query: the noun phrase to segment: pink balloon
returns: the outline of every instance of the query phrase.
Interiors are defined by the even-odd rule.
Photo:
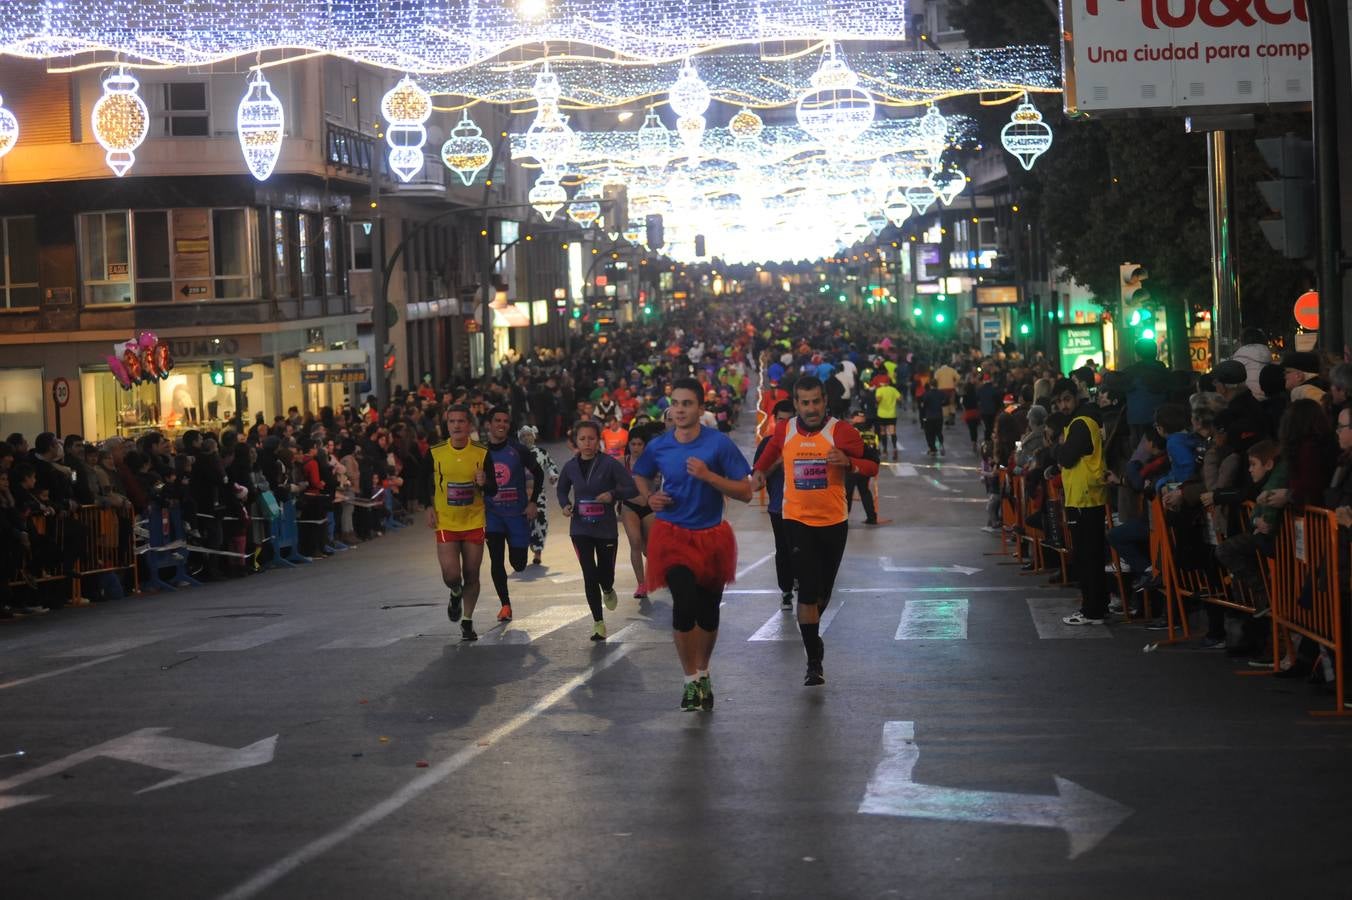
[[[112,372],[119,383],[125,389],[130,389],[132,385],[130,376],[122,362],[118,357],[110,355],[106,357]]]

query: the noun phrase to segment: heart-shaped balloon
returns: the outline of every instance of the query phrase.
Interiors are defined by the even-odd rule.
[[[125,367],[122,362],[117,356],[109,355],[106,359],[115,378],[124,389],[130,389],[132,385],[131,379]]]

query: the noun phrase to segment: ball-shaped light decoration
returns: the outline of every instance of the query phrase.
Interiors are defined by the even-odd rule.
[[[566,191],[552,175],[544,174],[539,177],[528,193],[528,200],[533,208],[538,212],[546,222],[552,221],[557,213],[564,207],[568,199]]]
[[[703,138],[706,128],[706,120],[701,114],[694,116],[682,116],[677,123],[677,131],[688,152],[692,154],[696,152]]]
[[[573,202],[568,206],[567,213],[568,218],[576,224],[584,228],[589,228],[600,218],[601,210],[600,197],[601,199],[600,185],[592,181],[588,181],[579,186],[574,195]]]
[[[759,115],[747,108],[743,108],[731,118],[728,127],[729,131],[736,140],[747,143],[754,143],[760,139],[764,126],[763,121]]]
[[[924,215],[939,200],[939,195],[927,181],[918,185],[913,185],[905,189],[905,197],[907,201],[914,209],[917,214]]]
[[[1031,170],[1037,159],[1051,147],[1053,140],[1051,127],[1044,122],[1040,113],[1031,103],[1026,95],[1012,115],[1010,123],[1004,126],[1001,133],[1001,141],[1006,150],[1017,158],[1025,170]]]
[[[671,154],[671,133],[654,110],[650,109],[644,121],[638,130],[637,139],[640,151],[639,155],[649,167],[661,168],[667,162]]]
[[[0,157],[4,157],[17,143],[20,131],[17,117],[10,111],[3,106],[3,98],[0,96]]]
[[[858,77],[837,54],[832,43],[817,72],[811,77],[811,87],[798,100],[796,107],[798,124],[830,152],[838,152],[860,136],[875,119],[875,103],[870,94],[858,88]]]
[[[929,183],[945,206],[949,206],[965,189],[967,182],[965,173],[958,169],[943,169],[934,171],[929,178]]]
[[[107,164],[118,177],[123,177],[135,162],[135,151],[145,139],[149,129],[149,111],[138,93],[139,83],[135,77],[121,69],[103,82],[104,93],[94,105],[91,118],[92,130],[97,141],[105,150]]]
[[[465,186],[471,185],[477,176],[492,160],[492,145],[482,135],[482,131],[464,111],[461,119],[441,148],[441,156],[444,164],[459,177]]]
[[[939,161],[948,145],[948,135],[949,123],[936,106],[930,105],[918,124],[919,138],[932,166],[937,166]]]
[[[701,116],[707,111],[711,101],[711,95],[707,85],[698,75],[691,62],[687,60],[679,72],[677,80],[670,89],[668,94],[669,104],[679,117],[685,118]]]
[[[883,209],[883,213],[894,226],[899,228],[913,214],[913,208],[902,192],[894,191],[889,197]]]
[[[284,140],[285,126],[285,115],[283,107],[261,70],[256,70],[250,79],[237,110],[237,133],[246,165],[257,181],[265,181],[271,176],[279,159]]]
[[[538,106],[552,105],[556,107],[561,95],[561,86],[547,59],[537,74],[532,90],[532,94]]]
[[[569,117],[560,114],[556,106],[546,105],[541,107],[525,134],[524,143],[525,153],[536,160],[544,171],[556,175],[560,174],[579,146],[581,140],[569,124]]]
[[[423,147],[426,143],[427,133],[424,123],[430,118],[432,110],[431,96],[406,75],[382,98],[381,109],[387,122],[386,139],[390,148],[389,159],[390,169],[406,184],[424,167]]]

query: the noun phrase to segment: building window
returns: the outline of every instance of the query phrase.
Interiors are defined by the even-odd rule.
[[[287,214],[279,209],[273,212],[273,257],[275,298],[287,297],[291,296],[291,285],[289,259],[291,254]]]
[[[80,215],[80,249],[86,304],[95,305],[133,302],[131,267],[129,214],[125,211],[113,212],[84,214]]]
[[[167,302],[174,300],[173,289],[169,225],[169,214],[164,211],[137,211],[133,216],[133,227],[135,254],[136,302]]]
[[[11,308],[37,307],[39,303],[38,260],[35,218],[30,217],[0,219],[0,306]]]
[[[240,209],[213,209],[212,224],[215,271],[215,292],[217,297],[223,299],[245,299],[257,296],[254,274],[257,268],[254,262],[256,258],[251,239],[250,210]]]
[[[298,257],[301,294],[305,296],[315,296],[317,292],[319,253],[321,248],[318,243],[321,236],[318,232],[318,216],[301,212],[298,216]]]
[[[178,82],[159,85],[157,95],[161,137],[204,137],[210,135],[209,122],[208,90],[206,82]]]
[[[349,227],[351,254],[351,269],[358,271],[368,271],[372,269],[373,247],[372,233],[373,229],[373,223],[369,221],[351,222]]]
[[[328,296],[335,296],[339,294],[339,280],[340,274],[337,262],[338,251],[337,242],[337,221],[332,217],[325,216],[323,220],[323,257],[324,279],[324,293]]]

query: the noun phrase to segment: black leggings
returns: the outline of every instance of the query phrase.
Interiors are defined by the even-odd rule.
[[[931,451],[935,451],[944,445],[943,434],[943,418],[940,416],[921,420],[928,449]]]
[[[811,526],[792,520],[786,520],[793,549],[794,568],[798,581],[798,604],[815,604],[823,612],[828,605],[845,548],[848,535],[848,522],[825,526]]]
[[[673,601],[673,629],[683,633],[689,632],[697,626],[705,631],[713,632],[718,630],[723,589],[721,585],[716,591],[699,585],[692,570],[685,566],[674,566],[666,572],[666,582],[672,593]]]
[[[847,513],[852,512],[854,493],[858,492],[865,514],[867,522],[876,522],[877,516],[873,493],[870,483],[871,476],[866,476],[852,472],[847,475]]]
[[[775,544],[775,562],[777,583],[782,594],[788,594],[792,592],[794,584],[792,546],[786,524],[781,514],[769,512]]]
[[[616,538],[599,538],[582,535],[572,535],[571,539],[582,570],[586,599],[595,622],[603,621],[602,591],[614,589],[615,570],[618,542]]]
[[[489,553],[491,578],[500,602],[504,605],[510,605],[507,571],[505,567],[504,556],[508,557],[514,572],[520,572],[526,569],[528,546],[514,547],[507,546],[508,535],[504,533],[488,532],[485,536],[485,542]]]

